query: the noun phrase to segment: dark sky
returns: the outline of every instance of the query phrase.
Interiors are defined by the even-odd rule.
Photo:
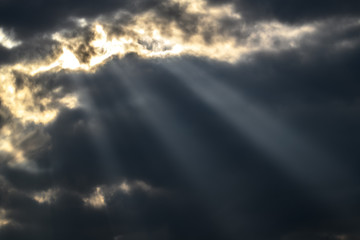
[[[360,67],[360,1],[348,1],[222,0],[150,0],[120,1],[114,0],[92,1],[76,0],[0,0],[0,240],[218,240],[360,240]]]

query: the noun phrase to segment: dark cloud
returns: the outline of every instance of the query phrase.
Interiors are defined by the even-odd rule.
[[[359,156],[358,139],[360,132],[359,93],[359,24],[348,18],[358,14],[358,4],[349,1],[318,3],[297,2],[289,3],[281,1],[252,2],[236,1],[238,8],[247,18],[256,20],[273,18],[292,23],[322,19],[318,32],[302,40],[299,47],[283,51],[259,52],[238,63],[232,64],[188,56],[148,60],[131,53],[121,59],[113,59],[93,73],[63,71],[29,76],[14,71],[17,89],[28,88],[32,90],[36,107],[41,108],[40,99],[49,98],[53,107],[60,111],[56,120],[46,126],[31,124],[25,126],[21,139],[11,139],[30,161],[22,165],[11,165],[12,157],[0,152],[0,239],[10,240],[23,239],[112,239],[116,240],[171,239],[223,239],[286,240],[309,239],[354,240],[359,238],[360,200]],[[11,28],[22,38],[55,28],[70,16],[96,16],[122,7],[126,9],[145,9],[156,3],[102,1],[93,3],[80,1],[47,3],[43,2],[1,1],[0,22]],[[1,49],[3,62],[34,59],[58,53],[60,46],[49,40],[33,38],[12,50]],[[195,33],[198,16],[187,15],[182,6],[161,4],[156,11],[162,18],[174,21],[190,36]],[[14,133],[22,131],[7,108],[0,103],[0,129],[8,125]],[[72,33],[84,35],[84,44],[74,51],[82,62],[88,62],[90,34],[83,29]],[[70,94],[78,94],[80,102],[79,108],[67,109],[59,104],[60,98]],[[85,201],[97,192],[97,188],[104,192],[105,206],[95,207]],[[55,191],[51,201],[39,203],[33,196],[50,190]],[[235,35],[240,32],[231,32],[234,22],[223,19],[222,31]],[[141,42],[150,50],[156,47],[157,42]],[[108,26],[115,35],[122,32],[121,27]],[[280,147],[282,155],[276,155],[279,151],[269,151],[266,146]],[[128,183],[129,192],[119,187],[121,183]],[[36,4],[37,10],[33,12],[25,11]],[[11,223],[1,226],[3,218]]]
[[[12,117],[10,112],[9,111],[6,107],[2,105],[1,100],[0,102],[0,129],[5,125],[9,123],[11,119],[11,117]]]
[[[178,3],[168,3],[166,2],[162,4],[156,9],[157,11],[157,15],[162,18],[160,19],[164,22],[175,22],[178,26],[178,27],[184,31],[184,33],[191,36],[193,34],[198,32],[199,24],[199,18],[201,17],[195,14],[189,14],[187,11],[187,5]]]
[[[85,1],[81,0],[75,1],[54,1],[50,2],[46,1],[29,1],[20,0],[16,1],[0,1],[0,20],[1,26],[15,31],[17,37],[20,39],[31,37],[35,35],[42,35],[47,32],[51,32],[68,22],[70,17],[96,17],[102,14],[110,13],[120,9],[123,9],[133,11],[141,11],[157,5],[161,1],[156,0],[146,1],[118,1],[114,0],[98,1]]]
[[[18,46],[11,49],[8,49],[0,45],[0,51],[1,55],[0,60],[0,66],[8,65],[13,64],[20,62],[32,62],[42,60],[47,57],[53,57],[57,55],[61,52],[60,45],[56,42],[52,40],[47,37],[36,37],[29,39]]]
[[[130,56],[122,60],[113,61],[94,75],[79,74],[61,76],[56,82],[64,83],[65,91],[71,92],[80,89],[87,93],[91,110],[82,109],[62,112],[56,121],[45,130],[51,138],[51,148],[37,155],[36,160],[41,168],[47,169],[48,173],[29,173],[25,170],[4,169],[3,174],[12,187],[27,192],[42,190],[52,187],[66,189],[49,208],[39,204],[25,195],[21,195],[25,202],[16,205],[17,200],[8,200],[15,206],[6,208],[10,213],[6,216],[27,227],[28,221],[22,215],[32,216],[34,209],[45,212],[23,232],[10,225],[1,231],[5,239],[30,239],[35,236],[39,239],[55,238],[126,239],[236,239],[240,236],[255,239],[293,239],[297,239],[299,228],[308,229],[309,238],[324,239],[323,231],[336,240],[337,234],[356,234],[359,209],[356,202],[359,196],[356,190],[357,180],[341,186],[342,176],[337,176],[340,185],[323,191],[330,191],[339,209],[331,210],[321,204],[322,200],[318,199],[272,164],[272,157],[247,140],[246,135],[240,135],[197,96],[184,86],[181,79],[162,67],[161,61],[147,61]],[[355,148],[359,116],[356,112],[357,70],[356,63],[359,54],[354,51],[335,52],[330,59],[326,51],[316,51],[308,46],[299,51],[290,51],[279,54],[258,54],[250,62],[231,65],[196,59],[174,60],[179,62],[186,61],[208,72],[216,78],[221,76],[221,82],[257,101],[253,104],[261,107],[316,142],[322,142],[324,149],[339,154],[344,165],[351,166],[359,154]],[[91,209],[84,204],[80,197],[91,193],[96,186],[114,184],[125,179],[142,180],[153,186],[160,187],[171,192],[171,198],[163,196],[153,198],[140,191],[130,195],[119,193],[107,199],[108,209]],[[344,128],[350,121],[352,130],[351,136]],[[337,107],[337,104],[354,105],[354,108]],[[169,142],[164,142],[164,137],[174,138]],[[77,87],[66,82],[77,81]],[[340,211],[347,216],[338,216],[336,211]],[[180,146],[172,146],[172,141]],[[52,88],[50,83],[44,87]],[[180,132],[187,130],[185,136]],[[135,74],[137,68],[142,70]]]
[[[0,45],[0,64],[4,63],[8,63],[10,58],[10,50]]]
[[[125,239],[180,239],[184,237],[191,239],[205,238],[212,239],[219,238],[214,229],[206,229],[214,223],[205,217],[207,214],[201,205],[187,196],[172,198],[152,198],[145,194],[140,192],[136,192],[131,195],[123,194],[118,194],[114,195],[109,199],[107,209],[95,209],[86,207],[79,196],[71,192],[63,192],[59,193],[56,201],[53,205],[39,204],[25,195],[12,192],[6,196],[6,200],[2,202],[2,206],[6,206],[8,212],[7,216],[22,224],[20,225],[13,225],[4,229],[0,232],[0,236],[4,239],[62,239],[66,238],[71,239],[85,238],[90,239],[113,239],[121,237]],[[190,210],[183,213],[182,209]]]
[[[360,6],[359,2],[355,0],[335,1],[327,1],[323,0],[314,2],[312,1],[304,1],[298,0],[289,2],[285,0],[263,0],[259,1],[237,0],[222,1],[214,0],[208,0],[209,3],[222,4],[225,2],[234,4],[247,20],[253,21],[273,19],[276,19],[282,22],[295,23],[305,22],[325,19],[335,17],[357,17],[360,13]]]

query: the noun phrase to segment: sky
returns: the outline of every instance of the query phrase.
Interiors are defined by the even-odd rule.
[[[0,0],[0,240],[188,240],[360,240],[360,150],[359,146],[360,124],[360,2],[355,0],[332,1],[284,0],[101,0],[32,0]]]

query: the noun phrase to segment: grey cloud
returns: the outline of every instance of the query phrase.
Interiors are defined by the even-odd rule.
[[[276,19],[282,22],[286,22],[296,24],[303,22],[314,21],[336,17],[355,17],[359,16],[360,10],[360,6],[359,2],[355,0],[335,1],[306,1],[298,0],[294,1],[272,0],[253,1],[243,0],[232,0],[226,1],[208,0],[208,2],[216,4],[230,3],[234,4],[237,8],[244,16],[247,21],[254,21]]]
[[[75,109],[59,108],[60,113],[55,121],[45,126],[32,125],[18,131],[24,132],[17,145],[31,161],[28,167],[17,168],[9,165],[11,156],[0,155],[0,209],[4,209],[11,224],[0,226],[0,238],[5,240],[28,239],[109,239],[113,240],[174,239],[237,239],[272,240],[323,239],[346,240],[358,239],[360,209],[358,137],[360,133],[359,94],[359,26],[354,18],[343,18],[357,14],[357,4],[353,2],[353,9],[349,9],[350,0],[339,4],[339,9],[331,2],[326,10],[317,5],[310,11],[307,2],[290,5],[277,1],[269,1],[257,4],[239,0],[237,7],[248,17],[256,20],[274,18],[293,23],[323,19],[318,33],[301,41],[299,48],[276,52],[259,52],[240,62],[233,64],[188,56],[169,59],[144,60],[135,54],[129,54],[121,59],[113,59],[93,74],[66,72],[42,74],[32,77],[15,72],[18,89],[26,86],[34,90],[35,101],[48,96],[56,106],[58,98],[77,92],[82,105]],[[324,150],[335,163],[343,167],[330,179],[334,184],[323,183],[318,186],[319,192],[314,193],[313,188],[302,185],[276,165],[276,157],[268,153],[259,145],[249,140],[246,134],[235,130],[214,107],[188,88],[183,79],[165,67],[170,63],[175,67],[191,65],[184,74],[195,76],[192,80],[211,86],[210,80],[193,73],[194,69],[205,72],[220,85],[229,88],[236,94],[243,94],[252,105],[307,139],[311,146]],[[94,16],[116,8],[107,1],[100,9],[80,8],[80,2],[73,3],[74,8],[65,12],[66,2],[54,4],[54,8],[39,4],[50,11],[25,25],[23,18],[15,21],[11,15],[0,16],[8,25],[19,29],[20,36],[26,37],[52,28],[61,21],[57,16]],[[157,189],[163,189],[167,194],[151,195],[138,186],[130,195],[120,190],[105,196],[106,208],[87,207],[83,199],[93,193],[98,186],[111,187],[124,181],[133,182],[142,181]],[[57,44],[49,40],[38,41],[34,39],[6,53],[4,59],[29,59],[54,54],[59,50]],[[163,18],[175,21],[190,35],[198,30],[192,24],[198,18],[186,15],[180,7],[161,5],[157,11]],[[40,203],[33,199],[32,193],[58,188],[54,203]],[[0,127],[16,125],[7,108],[0,106]],[[247,33],[231,30],[238,25],[225,19],[221,30],[234,36]],[[83,62],[87,62],[88,45],[84,44],[75,52]],[[15,11],[22,11],[31,2],[19,7],[16,1],[0,3]],[[226,102],[229,97],[214,95],[227,106],[238,112],[237,102]],[[314,169],[322,176],[330,167],[330,159],[329,163]],[[73,33],[92,39],[85,29],[76,29]],[[122,34],[122,29],[110,24],[113,34]],[[53,14],[48,23],[37,26],[48,14]],[[151,49],[157,43],[144,41],[145,46]],[[312,168],[316,163],[303,160],[306,166]],[[267,138],[275,139],[280,136],[275,132]],[[210,90],[216,93],[221,92],[216,88]],[[310,184],[317,179],[309,178]]]
[[[113,12],[119,9],[124,9],[134,11],[141,11],[157,5],[159,1],[113,1],[115,0],[99,1],[55,1],[50,2],[44,1],[40,1],[32,2],[20,0],[18,1],[2,1],[0,4],[0,22],[3,27],[14,30],[18,38],[22,39],[35,36],[36,35],[41,35],[47,32],[52,32],[67,21],[71,17],[95,17],[104,14]]]
[[[97,222],[88,211],[95,211],[106,219],[104,210],[86,210],[79,199],[67,200],[62,204],[55,202],[55,207],[60,204],[62,211],[79,211],[77,220],[87,217],[87,221],[76,231],[61,220],[59,228],[66,232],[62,236],[70,237],[70,232],[75,231],[74,236],[83,237],[87,236],[87,225],[99,224],[105,228],[97,228],[94,240],[103,236],[111,238],[121,235],[125,237],[151,237],[153,233],[143,233],[141,225],[155,230],[167,226],[167,238],[174,239],[184,237],[188,239],[198,239],[210,235],[226,237],[221,227],[211,234],[208,229],[213,223],[205,222],[203,213],[194,217],[193,209],[176,203],[186,198],[190,205],[210,202],[196,194],[196,188],[181,170],[171,164],[174,160],[169,154],[155,132],[141,116],[135,97],[121,83],[123,77],[116,75],[112,69],[121,66],[126,68],[131,77],[131,72],[138,68],[148,77],[132,78],[165,101],[174,111],[182,126],[196,132],[198,137],[209,147],[206,151],[212,152],[212,157],[208,159],[193,159],[198,162],[208,162],[204,165],[195,165],[193,170],[199,175],[193,180],[199,180],[203,191],[215,200],[215,208],[211,203],[209,209],[210,219],[228,224],[228,216],[232,216],[234,227],[230,227],[229,239],[235,239],[239,234],[245,237],[276,239],[290,231],[294,231],[298,226],[313,227],[330,217],[336,222],[336,218],[325,210],[310,196],[270,164],[272,157],[258,151],[258,147],[248,143],[245,136],[239,136],[208,107],[204,106],[195,95],[190,94],[182,85],[182,81],[161,68],[156,61],[147,61],[130,57],[106,65],[104,69],[94,75],[75,75],[74,81],[80,81],[82,87],[87,89],[93,102],[93,108],[100,112],[100,121],[107,130],[110,145],[113,149],[115,158],[106,159],[99,154],[90,134],[92,130],[91,114],[80,110],[66,111],[46,130],[51,137],[52,148],[37,160],[51,169],[52,175],[47,177],[51,185],[46,180],[40,188],[30,183],[41,175],[32,176],[20,171],[18,177],[11,177],[9,169],[5,176],[15,186],[26,191],[46,188],[53,186],[89,194],[96,185],[111,184],[124,178],[144,181],[178,193],[177,198],[144,200],[141,193],[126,197],[119,193],[107,202],[117,222],[116,229],[123,229],[128,225],[124,222],[135,210],[139,219],[160,218],[158,225],[144,220],[128,226],[128,233],[119,233],[109,236],[105,233],[109,226],[104,222]],[[239,88],[269,111],[302,131],[312,131],[317,128],[316,122],[329,121],[326,115],[319,115],[316,120],[310,111],[300,112],[303,118],[308,118],[307,122],[292,120],[291,115],[298,110],[296,103],[300,101],[311,109],[317,102],[330,102],[334,99],[347,101],[353,88],[340,89],[347,84],[336,77],[336,70],[331,64],[341,67],[339,62],[327,61],[301,62],[301,56],[292,51],[278,55],[259,54],[252,62],[239,64],[234,66],[196,59],[178,60],[187,61],[208,71],[214,76],[222,76],[223,83],[232,85],[234,89]],[[334,89],[320,88],[313,92],[309,91],[317,79],[336,86]],[[341,64],[348,65],[356,55],[348,55],[343,52],[335,59],[343,59]],[[123,205],[126,198],[135,203],[129,206],[128,215],[116,208]],[[279,112],[275,108],[282,106],[284,102],[294,107],[291,111]],[[344,136],[341,127],[343,121],[331,126],[339,136]],[[101,170],[108,161],[113,162],[113,170],[106,174]],[[346,121],[346,115],[330,105],[329,110]],[[311,69],[312,74],[304,78],[300,74],[305,69]],[[350,195],[345,195],[339,204],[347,205]],[[62,213],[55,211],[54,215],[68,219]],[[294,88],[288,84],[291,75],[293,84],[299,84]],[[165,208],[169,204],[174,204],[172,210]],[[351,139],[346,138],[341,141],[352,143]],[[314,72],[313,64],[317,65],[318,72]],[[353,211],[352,216],[356,215],[356,202]],[[224,172],[230,173],[229,177],[222,176]],[[157,207],[148,205],[151,200]],[[351,74],[356,74],[356,68],[351,70]],[[285,69],[285,63],[293,62]],[[18,185],[28,183],[27,187]],[[199,226],[197,220],[204,223]],[[353,151],[354,157],[359,153]],[[247,223],[242,221],[244,215]],[[273,74],[263,71],[267,69]],[[321,134],[318,130],[313,134]],[[351,75],[345,78],[351,80]],[[181,231],[186,226],[187,231]],[[191,152],[190,157],[196,156]],[[190,217],[195,219],[189,222]],[[260,224],[262,218],[264,223]]]

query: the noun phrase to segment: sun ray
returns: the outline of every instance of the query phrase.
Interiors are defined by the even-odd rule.
[[[46,125],[54,120],[58,115],[61,107],[77,108],[76,96],[65,96],[61,99],[57,99],[57,105],[52,99],[45,97],[39,101],[35,97],[37,91],[41,90],[41,85],[34,89],[27,85],[20,89],[16,88],[16,78],[15,73],[19,73],[30,79],[46,74],[59,72],[66,73],[80,72],[93,73],[107,62],[114,58],[121,58],[133,52],[142,58],[163,58],[189,55],[208,58],[233,63],[242,59],[246,59],[247,55],[262,51],[280,51],[296,47],[303,37],[316,32],[316,25],[289,26],[275,21],[269,22],[260,22],[253,26],[248,26],[242,23],[242,17],[231,4],[225,4],[219,7],[212,6],[203,0],[190,1],[186,0],[170,0],[167,7],[178,6],[182,8],[186,16],[193,18],[196,14],[196,30],[189,34],[178,21],[163,21],[155,10],[149,10],[138,14],[125,24],[117,25],[127,13],[120,11],[111,16],[103,16],[93,19],[73,19],[77,24],[77,29],[64,29],[51,34],[51,40],[56,42],[55,50],[39,59],[28,61],[21,60],[12,65],[4,65],[0,67],[0,96],[3,105],[8,108],[15,119],[21,121],[23,125],[33,124]],[[225,19],[238,22],[241,29],[236,30],[244,33],[248,38],[239,41],[238,35],[221,32],[221,22]],[[14,40],[0,28],[0,44],[10,48],[16,47],[21,43]],[[215,31],[211,39],[206,39],[208,28]],[[122,31],[116,31],[120,26]]]
[[[241,90],[234,91],[223,83],[211,76],[201,69],[184,61],[168,61],[163,64],[164,68],[173,74],[208,105],[237,130],[241,134],[245,134],[255,144],[272,156],[275,161],[273,162],[278,168],[283,169],[284,174],[298,182],[308,189],[313,189],[315,196],[328,203],[336,205],[333,201],[335,196],[330,196],[326,189],[330,189],[340,181],[351,181],[352,178],[350,172],[345,167],[340,165],[329,155],[308,144],[308,141],[299,136],[292,130],[255,104],[249,101],[246,97],[241,94]],[[338,205],[335,209],[341,208]],[[338,179],[333,177],[338,175]],[[328,197],[325,200],[324,195]]]

